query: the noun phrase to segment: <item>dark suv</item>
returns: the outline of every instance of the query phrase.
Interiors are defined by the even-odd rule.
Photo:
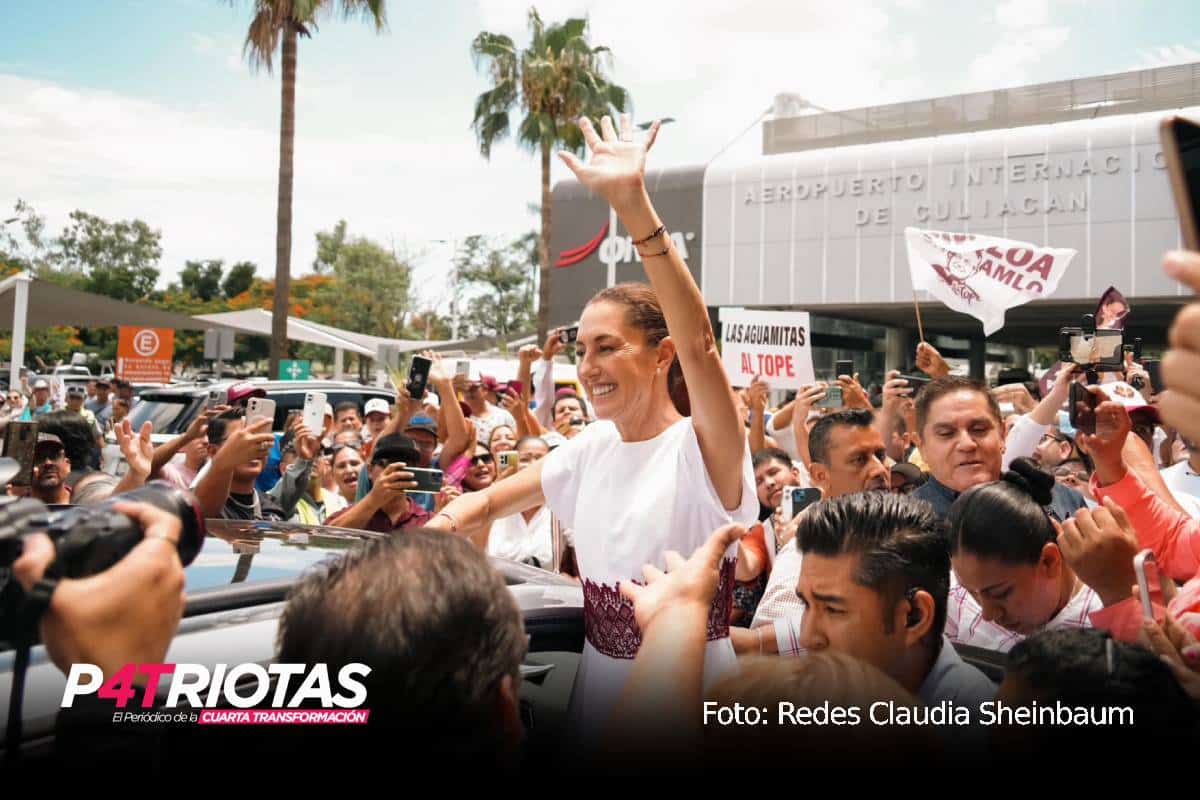
[[[149,420],[153,426],[152,440],[156,445],[184,432],[195,417],[203,411],[211,391],[225,389],[238,381],[225,380],[171,385],[145,391],[130,414],[130,421],[135,431]],[[254,381],[265,390],[268,398],[276,402],[276,410],[273,431],[282,432],[289,411],[302,409],[306,391],[324,391],[331,406],[347,401],[354,401],[361,411],[369,399],[384,398],[390,405],[396,399],[394,390],[365,386],[354,382],[325,380],[311,381],[263,381]],[[123,459],[111,433],[102,454],[102,469],[112,474],[121,474],[124,470]]]
[[[165,659],[167,663],[201,663],[212,671],[217,664],[270,663],[274,660],[278,624],[288,589],[307,569],[381,534],[352,530],[285,523],[209,520],[203,548],[185,572],[186,603],[182,619]],[[560,742],[583,641],[583,597],[580,585],[553,573],[493,557],[492,564],[503,576],[521,612],[529,642],[529,653],[522,667],[521,712],[529,737],[526,747],[534,753],[551,751]],[[28,767],[36,765],[53,751],[55,724],[67,679],[50,660],[42,645],[33,647],[24,695],[22,749]],[[0,635],[0,761],[15,743],[3,741],[15,653]],[[165,699],[166,682],[160,685],[160,700]]]

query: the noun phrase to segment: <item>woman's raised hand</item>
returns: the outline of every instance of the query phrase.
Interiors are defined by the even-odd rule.
[[[657,136],[661,122],[655,120],[643,142],[635,140],[630,114],[620,114],[620,130],[615,129],[611,118],[606,115],[601,119],[599,136],[590,120],[585,117],[577,121],[591,156],[586,164],[570,152],[560,151],[559,155],[583,185],[602,196],[619,212],[622,207],[637,200],[644,192],[645,157]]]

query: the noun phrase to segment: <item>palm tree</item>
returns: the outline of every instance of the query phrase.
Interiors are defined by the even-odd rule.
[[[627,90],[608,81],[606,70],[610,49],[588,44],[586,19],[572,18],[561,24],[545,25],[535,9],[529,9],[530,44],[519,52],[510,37],[485,31],[478,34],[471,45],[477,69],[486,64],[492,79],[492,88],[477,96],[473,124],[482,157],[489,158],[493,145],[510,134],[510,111],[519,105],[525,115],[516,133],[519,145],[541,155],[541,232],[538,250],[540,269],[538,312],[538,338],[543,341],[549,328],[551,209],[550,178],[551,153],[558,147],[582,153],[584,139],[575,121],[584,116],[595,119],[615,111],[625,111],[630,102]]]
[[[378,33],[386,27],[385,0],[253,0],[253,17],[247,32],[243,52],[252,70],[264,68],[270,75],[276,50],[282,46],[282,87],[275,274],[269,377],[277,377],[279,361],[287,356],[287,319],[289,307],[295,116],[295,99],[298,39],[302,36],[310,39],[319,17],[326,16],[339,9],[344,19],[358,16],[373,24]]]

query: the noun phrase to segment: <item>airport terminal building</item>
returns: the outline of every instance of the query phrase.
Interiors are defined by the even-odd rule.
[[[921,310],[926,333],[948,355],[968,360],[972,374],[983,375],[987,364],[1027,366],[1028,347],[1055,347],[1058,327],[1077,324],[1110,285],[1122,291],[1131,305],[1126,337],[1141,336],[1148,351],[1160,350],[1184,291],[1160,269],[1163,252],[1180,246],[1179,228],[1159,139],[1159,120],[1176,113],[1200,119],[1200,63],[837,112],[802,115],[776,114],[762,124],[762,155],[756,159],[652,172],[647,179],[654,202],[700,286],[715,322],[717,307],[808,310],[813,316],[814,359],[818,377],[829,374],[835,359],[852,357],[865,379],[878,380],[886,368],[909,366],[917,331],[904,237],[905,227],[993,235],[1078,251],[1052,298],[1009,310],[1006,327],[985,341],[979,321],[954,312],[922,293]],[[606,283],[610,261],[617,281],[646,279],[626,230],[609,231],[607,205],[571,180],[554,186],[552,324],[576,320],[586,300]]]

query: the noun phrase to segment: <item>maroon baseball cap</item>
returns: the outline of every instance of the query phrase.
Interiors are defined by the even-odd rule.
[[[231,385],[228,390],[228,403],[231,405],[236,405],[245,401],[252,397],[266,398],[267,392],[263,387],[255,385],[248,381],[241,381]]]

